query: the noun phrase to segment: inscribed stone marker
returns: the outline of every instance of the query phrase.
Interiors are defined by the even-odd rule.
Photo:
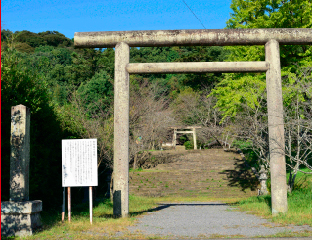
[[[22,105],[18,105],[11,108],[11,135],[10,139],[11,143],[10,170],[10,201],[29,201],[29,169],[30,135],[30,109]]]
[[[42,208],[42,201],[38,200],[33,201],[29,201],[29,179],[30,145],[30,109],[22,105],[18,105],[11,108],[11,132],[10,141],[11,145],[10,164],[10,201],[1,202],[1,236],[20,236],[22,237],[32,235],[34,230],[42,226],[40,215]]]

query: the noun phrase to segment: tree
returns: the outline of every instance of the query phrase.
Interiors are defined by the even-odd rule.
[[[175,61],[184,62],[223,62],[227,57],[230,51],[223,47],[217,46],[206,47],[208,46],[196,46],[194,47],[181,47],[176,51],[180,51],[180,57],[176,58]],[[198,91],[203,90],[209,88],[213,88],[216,84],[220,82],[222,74],[220,73],[202,73],[200,74],[186,74],[183,78],[183,85],[191,87]]]
[[[247,142],[244,147],[251,149],[253,154],[257,156],[256,167],[263,163],[269,170],[269,156],[266,93],[266,83],[265,74],[258,73],[248,74],[237,73],[233,74],[224,74],[224,79],[212,91],[210,96],[214,96],[218,99],[215,107],[221,111],[223,116],[222,121],[225,121],[230,118],[237,127],[238,132],[237,137]],[[286,147],[285,152],[288,169],[291,172],[289,182],[290,187],[293,187],[294,176],[301,166],[307,167],[311,150],[309,146],[310,141],[309,137],[311,133],[307,124],[299,116],[308,117],[302,113],[306,113],[310,112],[304,107],[306,103],[310,99],[309,95],[304,88],[298,86],[302,69],[311,66],[312,63],[311,46],[302,45],[282,45],[280,48],[283,95],[283,102],[285,113],[285,125]],[[231,6],[232,12],[231,17],[227,23],[227,28],[232,29],[259,28],[311,28],[312,24],[312,17],[309,13],[312,9],[312,2],[308,0],[299,1],[297,0],[275,0],[271,1],[265,0],[233,0]],[[237,47],[227,47],[230,51],[227,61],[265,61],[265,52],[263,46],[239,46]],[[302,151],[303,148],[308,151]]]
[[[285,126],[285,152],[287,168],[290,174],[288,182],[290,192],[293,188],[297,172],[302,170],[299,168],[307,168],[303,173],[312,174],[312,126],[311,122],[312,112],[311,106],[312,102],[312,88],[311,79],[312,81],[311,67],[298,70],[296,74],[290,74],[292,80],[288,84],[284,86],[284,90],[288,92],[288,98],[284,99],[285,104],[284,108]],[[252,152],[257,158],[253,165],[259,169],[261,164],[265,165],[269,170],[270,162],[268,136],[267,114],[262,111],[266,106],[265,94],[258,100],[259,105],[251,107],[247,104],[241,104],[242,111],[238,112],[234,120],[237,137],[239,139],[245,140],[246,142],[243,150],[252,150]]]
[[[208,97],[206,95],[210,92],[209,88],[204,90],[200,92],[196,91],[189,87],[181,91],[173,101],[170,106],[173,112],[176,119],[180,122],[182,126],[202,126],[197,133],[198,139],[204,147],[208,147],[211,141],[216,141],[221,145],[226,142],[229,143],[230,139],[228,130],[231,130],[231,125],[232,125],[230,121],[225,121],[221,123],[221,114],[218,109],[214,108],[216,102],[216,98],[212,96]]]
[[[308,173],[312,174],[312,125],[311,121],[312,115],[311,107],[312,101],[312,67],[302,69],[298,74],[292,74],[292,84],[285,89],[291,91],[291,98],[286,100],[289,102],[285,111],[285,125],[286,147],[285,152],[288,159],[287,164],[290,169],[290,174],[288,183],[290,190],[293,189],[297,172],[300,171],[300,167],[302,166],[308,169]]]
[[[227,23],[227,28],[233,29],[242,28],[311,28],[312,24],[312,17],[310,13],[312,10],[312,3],[308,0],[301,1],[297,0],[289,0],[285,1],[279,0],[270,1],[266,0],[233,0],[231,6],[232,11],[231,16]],[[212,94],[218,98],[217,107],[221,109],[224,117],[231,116],[235,116],[240,110],[240,103],[245,103],[252,107],[260,103],[256,100],[265,92],[265,79],[264,74],[224,74],[224,78],[213,91]],[[294,73],[298,68],[306,66],[312,62],[312,54],[311,56],[312,47],[304,45],[286,46],[281,46],[281,62],[283,78],[283,83],[286,84],[290,81],[289,73]],[[241,46],[239,47],[226,47],[232,52],[226,61],[264,61],[264,46]]]
[[[14,33],[16,35],[16,39],[15,39],[17,42],[26,43],[30,46],[34,48],[37,47],[47,44],[45,40],[37,34],[29,31],[23,30],[25,31],[18,32],[18,31]]]
[[[1,133],[2,139],[1,144],[2,154],[1,158],[2,168],[1,167],[2,200],[9,200],[10,139],[11,117],[11,107],[17,105],[22,104],[30,108],[31,112],[30,135],[30,199],[41,199],[46,202],[47,208],[60,201],[61,193],[61,189],[57,186],[61,186],[61,180],[60,165],[61,153],[60,140],[64,137],[64,133],[61,129],[59,123],[55,114],[55,110],[50,101],[50,97],[46,82],[38,76],[36,72],[30,69],[25,68],[22,62],[22,54],[17,51],[10,44],[8,49],[1,53],[1,91],[2,95],[1,118]]]
[[[62,34],[57,31],[47,31],[45,32],[41,32],[37,34],[45,41],[47,45],[56,47],[59,46],[68,47],[73,45],[73,43],[70,39],[65,37],[66,36]]]
[[[4,43],[2,42],[7,42],[10,38],[12,36],[13,32],[8,29],[2,29],[1,32],[1,42]]]
[[[110,108],[113,98],[113,86],[111,77],[109,76],[107,72],[102,70],[94,75],[91,80],[83,84],[81,84],[77,91],[79,97],[87,115],[87,116],[91,117],[95,115],[99,114],[99,112],[107,113]]]
[[[160,86],[156,84],[149,84],[149,85],[136,88],[130,85],[130,156],[130,160],[134,162],[133,166],[139,165],[140,161],[146,157],[146,151],[151,150],[159,150],[161,147],[161,143],[166,141],[169,130],[170,127],[176,123],[171,111],[168,107],[168,101],[165,96],[158,96]]]
[[[105,169],[108,168],[112,168],[113,152],[113,125],[112,106],[109,110],[101,111],[101,106],[97,105],[98,109],[97,114],[90,116],[88,111],[83,100],[79,94],[75,93],[71,97],[70,103],[60,107],[57,109],[58,115],[61,121],[62,128],[71,132],[77,138],[97,138],[98,144],[98,167],[101,166]]]

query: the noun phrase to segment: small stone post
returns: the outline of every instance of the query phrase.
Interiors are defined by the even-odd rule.
[[[264,165],[261,165],[261,170],[260,168],[259,175],[260,175],[259,178],[261,189],[260,187],[259,195],[267,195],[268,193],[266,182],[268,178],[266,172],[267,174],[267,172],[264,167]]]
[[[175,150],[176,148],[176,144],[177,134],[177,130],[178,129],[174,128],[173,139],[172,145],[174,148]]]
[[[30,147],[30,110],[26,107],[22,105],[12,107],[11,112],[11,144],[10,167],[10,201],[1,202],[1,235],[6,236],[25,236],[32,235],[34,229],[41,227],[40,214],[42,210],[42,202],[39,200],[33,201],[29,201],[29,169]]]
[[[286,174],[285,151],[284,126],[283,111],[282,89],[281,76],[280,56],[279,43],[275,40],[269,40],[265,46],[265,52],[266,60],[270,65],[269,69],[266,74],[267,97],[268,119],[269,141],[270,161],[271,183],[272,214],[283,213],[287,212],[287,191]]]
[[[114,185],[113,194],[113,214],[117,217],[121,216],[123,217],[127,217],[129,212],[129,101],[130,97],[129,90],[129,74],[126,70],[126,67],[129,62],[130,52],[129,46],[123,42],[119,42],[115,48],[115,69],[114,92],[114,166],[113,187]]]
[[[193,134],[194,147],[195,151],[197,148],[197,139],[196,132],[196,128],[192,128]]]

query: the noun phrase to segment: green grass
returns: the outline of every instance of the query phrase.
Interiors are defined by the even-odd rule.
[[[140,167],[135,169],[131,168],[130,167],[129,172],[140,172],[144,170]]]
[[[296,180],[294,189],[292,193],[288,193],[288,211],[284,214],[280,214],[276,216],[272,216],[271,211],[271,196],[269,195],[265,196],[251,197],[245,200],[239,202],[237,205],[242,211],[247,211],[254,214],[267,218],[272,219],[272,221],[283,224],[308,225],[312,226],[312,176],[302,173],[298,173]]]

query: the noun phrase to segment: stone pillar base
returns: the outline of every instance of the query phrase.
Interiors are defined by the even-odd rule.
[[[34,231],[42,226],[40,214],[42,210],[42,201],[38,200],[33,201],[17,202],[9,201],[1,202],[1,236],[7,236],[5,237],[14,236],[18,236],[20,237],[32,235]]]

